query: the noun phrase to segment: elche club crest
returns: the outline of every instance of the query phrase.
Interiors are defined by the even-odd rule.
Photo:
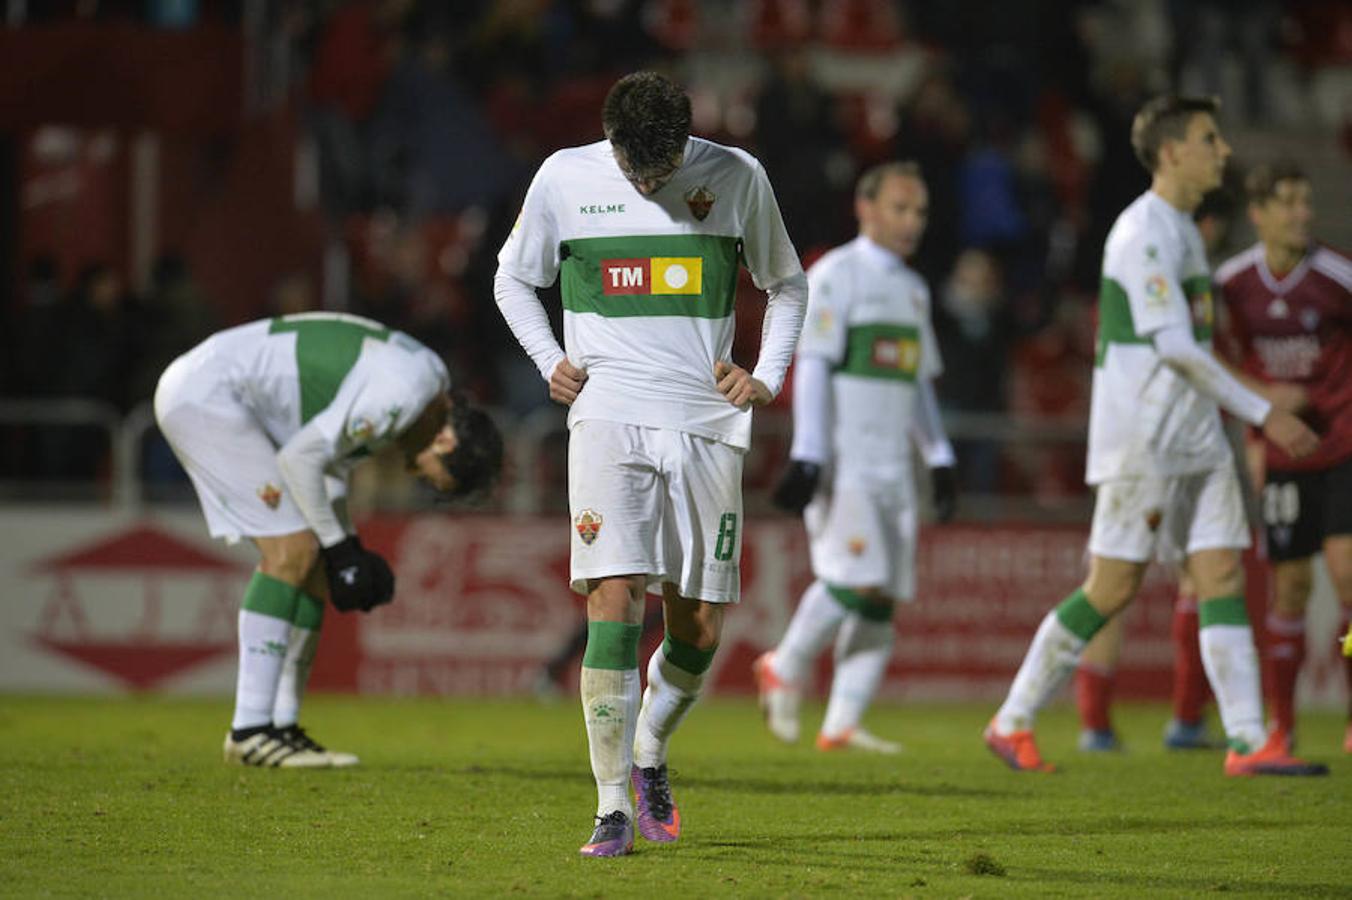
[[[602,515],[590,509],[583,509],[575,519],[575,527],[580,538],[584,544],[589,546],[595,542],[599,533],[602,523]]]
[[[274,510],[278,508],[282,495],[281,490],[274,484],[269,482],[257,489],[257,494],[259,498],[269,509]]]
[[[716,201],[716,196],[706,186],[698,186],[686,192],[683,197],[693,216],[699,221],[704,221],[710,213],[712,207]]]

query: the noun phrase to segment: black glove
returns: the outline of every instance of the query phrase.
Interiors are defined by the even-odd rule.
[[[790,459],[790,463],[780,478],[772,494],[772,502],[783,510],[800,515],[814,495],[821,475],[821,466],[816,463]]]
[[[338,544],[320,550],[324,559],[331,600],[336,609],[346,612],[357,610],[368,612],[376,606],[389,602],[393,596],[395,579],[390,567],[379,555],[364,549],[356,536],[349,536]]]
[[[933,493],[933,504],[936,520],[940,522],[946,522],[952,519],[956,511],[957,501],[957,486],[955,469],[951,466],[940,466],[931,469],[930,474]]]

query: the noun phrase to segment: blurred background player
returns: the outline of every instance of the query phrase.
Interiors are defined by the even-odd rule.
[[[1352,258],[1312,240],[1312,184],[1303,170],[1291,161],[1254,167],[1246,179],[1249,215],[1259,242],[1223,264],[1216,272],[1224,303],[1222,320],[1233,339],[1236,363],[1274,395],[1280,394],[1320,436],[1319,449],[1304,458],[1294,457],[1274,441],[1264,438],[1250,457],[1253,481],[1261,490],[1261,505],[1274,588],[1267,624],[1266,672],[1268,676],[1271,726],[1292,746],[1295,735],[1294,703],[1298,676],[1306,652],[1305,617],[1313,581],[1313,556],[1322,550],[1330,579],[1342,607],[1342,635],[1352,612]],[[1352,754],[1352,727],[1349,723],[1342,748]],[[1352,692],[1352,662],[1344,661],[1345,678]]]
[[[1223,769],[1227,775],[1326,774],[1328,769],[1290,758],[1279,735],[1269,737],[1263,722],[1257,657],[1245,607],[1239,551],[1249,543],[1239,483],[1218,414],[1218,404],[1254,426],[1297,459],[1315,451],[1319,439],[1306,425],[1238,382],[1211,354],[1211,283],[1202,240],[1191,217],[1207,191],[1219,185],[1229,150],[1215,121],[1216,100],[1165,95],[1145,103],[1132,122],[1131,145],[1152,178],[1151,187],[1117,218],[1104,249],[1086,481],[1097,486],[1087,581],[1044,618],[1005,700],[984,733],[989,749],[1016,770],[1051,770],[1038,751],[1032,730],[1036,714],[1072,672],[1088,640],[1135,597],[1151,558],[1182,559],[1198,592],[1201,651],[1230,746]]]
[[[217,333],[168,365],[154,393],[158,425],[193,482],[211,535],[231,543],[247,537],[256,545],[262,558],[247,587],[238,618],[239,664],[233,720],[223,746],[226,763],[274,767],[340,767],[358,764],[355,754],[326,751],[298,723],[302,696],[318,644],[326,598],[342,611],[368,611],[393,599],[395,578],[385,559],[363,547],[346,513],[347,484],[352,467],[389,445],[402,454],[408,470],[444,494],[457,498],[488,487],[501,467],[502,438],[488,416],[450,397],[448,371],[439,357],[408,336],[367,319],[332,313],[310,313],[254,322]]]
[[[699,694],[720,639],[724,608],[740,599],[741,477],[753,409],[778,394],[801,328],[808,287],[764,170],[749,153],[690,136],[691,101],[679,87],[655,72],[638,72],[616,81],[602,105],[605,140],[553,153],[535,173],[516,226],[500,252],[494,290],[500,310],[559,402],[568,405],[572,588],[587,595],[588,637],[579,683],[598,798],[595,829],[580,853],[604,858],[632,852],[634,805],[639,829],[648,841],[674,841],[680,834],[680,814],[671,796],[666,763],[669,740]],[[752,373],[730,362],[739,260],[768,297],[760,356]],[[638,651],[646,590],[661,588],[667,637],[647,663],[648,685],[640,709]],[[535,289],[549,286],[561,280],[566,356],[555,337]]]
[[[796,360],[793,397],[794,435],[789,464],[774,494],[776,505],[805,517],[815,579],[803,595],[781,643],[755,661],[754,671],[767,724],[774,737],[791,744],[799,738],[799,700],[821,650],[835,636],[834,673],[827,712],[815,745],[822,750],[849,748],[895,754],[900,746],[865,731],[860,721],[878,688],[892,653],[894,605],[914,599],[917,521],[910,441],[916,440],[931,471],[938,519],[951,518],[955,502],[954,455],[943,429],[931,381],[943,371],[931,323],[929,287],[905,262],[917,249],[928,219],[928,192],[917,165],[895,161],[867,170],[857,184],[855,206],[861,234],[851,242],[826,253],[809,271],[809,311]]]

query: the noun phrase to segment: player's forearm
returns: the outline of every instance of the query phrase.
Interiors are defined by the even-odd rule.
[[[917,394],[911,432],[928,466],[933,468],[956,465],[955,453],[945,431],[932,382],[922,377],[917,383]]]
[[[1261,426],[1271,410],[1272,404],[1262,396],[1248,388],[1226,370],[1212,354],[1196,343],[1188,326],[1174,325],[1155,332],[1153,342],[1156,350],[1164,361],[1198,391],[1214,400],[1223,408],[1249,424]]]
[[[787,370],[792,359],[802,327],[808,298],[808,284],[806,276],[801,272],[780,282],[768,290],[767,306],[763,322],[760,352],[752,377],[764,384],[774,397],[781,390]]]
[[[812,354],[800,355],[794,370],[793,415],[794,425],[790,459],[825,465],[831,457],[831,364],[826,358]]]
[[[557,365],[565,356],[553,332],[547,314],[532,285],[518,279],[499,268],[494,279],[494,295],[499,309],[514,335],[535,364],[544,379],[548,381]]]
[[[277,454],[279,470],[293,501],[314,532],[322,547],[330,547],[342,541],[347,535],[342,523],[334,512],[325,484],[325,468],[329,461],[328,443],[317,429],[302,429]]]

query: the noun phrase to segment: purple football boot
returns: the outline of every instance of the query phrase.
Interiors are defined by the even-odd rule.
[[[663,765],[651,768],[641,768],[634,766],[631,770],[631,784],[635,792],[638,830],[646,840],[656,842],[673,842],[679,837],[681,825],[680,814],[672,798],[668,779],[667,766]]]
[[[597,825],[589,841],[580,848],[579,853],[584,856],[595,857],[612,857],[630,854],[633,849],[634,838],[632,825],[628,817],[624,812],[617,810],[602,817],[597,817]]]

